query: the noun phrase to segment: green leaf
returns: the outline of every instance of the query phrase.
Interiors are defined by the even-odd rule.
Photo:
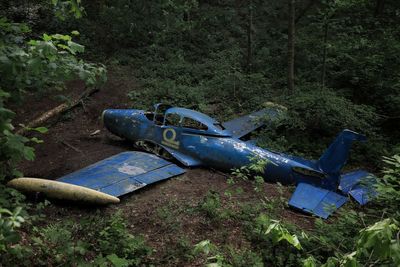
[[[315,258],[313,256],[309,256],[307,259],[303,260],[303,267],[317,267],[317,263]]]
[[[36,131],[42,134],[47,133],[48,132],[48,128],[44,127],[35,127],[37,128],[32,128],[32,130]]]
[[[77,36],[81,34],[77,31],[75,30],[71,32],[71,34]]]
[[[45,142],[44,141],[39,139],[35,137],[31,138],[30,141],[31,141],[38,144]]]
[[[112,266],[118,267],[122,267],[129,266],[130,262],[127,260],[123,258],[118,257],[116,254],[112,254],[105,257],[114,265]]]
[[[84,52],[84,46],[79,44],[72,41],[68,41],[68,45],[70,48],[72,53],[75,54],[77,52]]]
[[[72,40],[71,36],[67,35],[55,34],[51,36],[53,37],[52,38],[59,40],[67,41],[71,41]]]
[[[4,91],[0,89],[0,98],[9,98],[10,97],[10,93]]]
[[[31,147],[29,147],[25,146],[23,151],[23,155],[25,159],[30,161],[34,160],[35,156],[34,149]]]
[[[47,42],[51,40],[52,38],[52,37],[46,34],[43,34],[43,40]]]

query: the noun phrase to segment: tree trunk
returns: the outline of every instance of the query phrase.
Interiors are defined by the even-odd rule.
[[[328,23],[326,20],[324,27],[324,32],[323,49],[323,56],[322,69],[321,86],[323,88],[325,88],[326,72],[326,64],[327,50],[327,46],[328,28]]]
[[[298,22],[307,12],[318,0],[310,0],[305,8],[300,11],[295,20],[295,24],[299,23]]]
[[[374,14],[375,17],[378,17],[382,15],[384,9],[385,1],[386,0],[377,0],[376,3]]]
[[[252,37],[253,19],[253,13],[252,0],[248,0],[248,18],[247,37],[247,67],[249,72],[251,72],[252,66]]]
[[[288,9],[289,17],[288,22],[289,20],[288,27],[288,78],[288,87],[289,93],[293,93],[294,91],[294,59],[295,53],[294,49],[295,49],[294,45],[295,31],[295,0],[288,0]]]

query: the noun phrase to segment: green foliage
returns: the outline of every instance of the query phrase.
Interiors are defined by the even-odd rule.
[[[400,234],[400,230],[398,222],[392,219],[384,219],[373,224],[361,230],[359,236],[357,237],[356,250],[351,252],[328,258],[325,264],[320,265],[326,267],[335,266],[368,266],[372,265],[381,266],[398,266],[400,263],[400,242],[398,239],[398,235]],[[303,261],[303,267],[311,267],[318,266],[316,259],[312,255]]]
[[[26,206],[22,203],[23,197],[20,193],[3,185],[8,178],[23,175],[16,170],[16,164],[23,159],[34,160],[34,149],[28,145],[44,142],[36,137],[28,138],[15,133],[12,121],[15,113],[6,106],[10,104],[20,103],[27,91],[42,92],[49,89],[60,89],[66,81],[79,78],[86,82],[87,86],[95,86],[98,82],[105,80],[105,66],[87,63],[77,58],[77,54],[84,52],[84,47],[73,41],[71,36],[57,34],[51,35],[43,34],[41,39],[27,41],[31,34],[31,30],[26,24],[13,22],[3,17],[5,13],[1,12],[0,21],[0,212],[0,250],[2,254],[0,264],[13,265],[19,260],[21,265],[28,265],[27,258],[32,253],[32,249],[18,243],[20,236],[16,230],[26,217],[26,212],[21,208]],[[76,263],[74,256],[79,255],[80,260],[85,253],[85,248],[79,243],[74,243],[68,229],[57,226],[48,226],[35,240],[35,250],[40,250],[40,254],[47,258],[54,257],[54,263]],[[71,12],[80,17],[79,0],[70,0],[68,1],[53,1],[53,5],[69,7]],[[27,128],[27,130],[46,134],[47,129],[43,127]],[[35,259],[42,264],[48,264],[47,260],[39,257]],[[76,31],[72,31],[73,35],[80,34]]]
[[[11,250],[10,245],[16,243],[20,240],[20,236],[17,234],[16,229],[19,228],[24,221],[24,218],[20,214],[22,208],[17,208],[12,212],[6,209],[0,208],[0,253],[3,253],[9,250]]]
[[[278,120],[273,121],[271,127],[261,135],[260,145],[275,149],[287,151],[302,155],[310,154],[316,157],[320,156],[323,151],[336,135],[344,129],[351,129],[365,134],[370,137],[376,136],[376,130],[375,126],[378,120],[378,116],[372,107],[364,105],[358,105],[329,89],[319,90],[314,87],[307,89],[302,89],[280,100],[287,108],[287,112],[283,113]],[[371,144],[368,147],[368,156],[372,156],[375,151],[371,151]],[[368,143],[374,143],[373,138]],[[314,93],[317,89],[319,93]],[[314,142],[317,138],[319,142]]]
[[[283,240],[287,241],[290,244],[294,247],[299,250],[302,249],[301,245],[298,238],[295,234],[290,234],[289,232],[279,221],[275,220],[271,220],[271,224],[269,225],[267,229],[264,233],[266,235],[270,235],[271,239],[274,244],[276,244]]]
[[[84,80],[88,86],[94,86],[99,81],[105,81],[105,68],[100,65],[90,64],[76,58],[76,54],[83,52],[84,47],[73,41],[71,36],[57,34],[51,35],[43,34],[42,39],[25,41],[27,33],[31,31],[26,25],[10,22],[4,18],[0,18],[0,75],[1,79],[0,94],[0,181],[8,175],[19,175],[15,171],[14,164],[23,159],[34,160],[34,149],[26,145],[30,142],[40,143],[40,139],[34,138],[29,139],[13,132],[14,128],[12,124],[13,112],[5,107],[6,103],[22,100],[25,92],[29,90],[42,91],[51,88],[61,88],[65,81],[78,78]],[[33,130],[43,133],[47,131],[42,126]]]
[[[6,216],[0,218],[1,228],[1,232],[6,234],[1,236],[0,243],[4,257],[1,258],[0,263],[9,266],[17,264],[21,266],[43,265],[84,266],[112,266],[137,266],[142,264],[152,251],[145,243],[142,237],[133,236],[127,229],[126,223],[119,213],[106,217],[97,215],[93,216],[82,216],[79,220],[75,219],[67,220],[53,223],[40,227],[33,226],[29,235],[26,235],[23,245],[17,243],[20,237],[15,233],[15,229],[19,227],[23,219],[19,214],[20,210],[16,210],[14,213],[2,212]]]
[[[41,91],[51,88],[62,88],[65,81],[79,78],[86,82],[87,85],[94,86],[99,81],[105,81],[105,70],[104,66],[87,63],[78,59],[75,55],[84,51],[84,47],[73,41],[71,36],[58,34],[51,35],[43,34],[42,38],[38,40],[32,40],[25,42],[24,34],[31,30],[25,25],[8,22],[4,17],[0,21],[0,41],[2,45],[0,47],[0,60],[1,88],[4,92],[8,92],[12,100],[20,100],[26,90],[32,90]]]
[[[66,14],[70,14],[74,16],[76,18],[81,18],[82,16],[83,8],[81,5],[81,0],[62,0],[64,1],[58,0],[51,0],[55,10],[54,11],[55,14],[59,19],[64,20],[66,19]]]
[[[49,263],[70,265],[84,262],[84,257],[87,252],[88,244],[81,240],[75,240],[71,230],[73,227],[73,222],[63,222],[65,223],[51,224],[42,229],[35,229],[37,236],[32,239],[34,243],[34,249],[37,253],[35,260],[38,264],[44,265]]]
[[[222,208],[220,196],[218,192],[208,191],[206,195],[203,199],[198,205],[198,210],[208,217],[210,219],[216,222],[220,222],[220,221],[229,217],[229,213],[227,209]]]
[[[99,232],[98,240],[99,246],[98,248],[101,253],[105,255],[116,255],[118,258],[126,260],[129,266],[136,266],[142,264],[142,258],[151,254],[152,250],[145,245],[144,239],[140,237],[136,237],[130,234],[127,230],[126,224],[124,220],[118,212],[112,216],[106,223],[106,227]],[[116,260],[116,256],[112,256],[113,259]]]
[[[400,241],[398,238],[400,231],[399,223],[392,219],[385,219],[374,224],[360,231],[360,237],[357,243],[357,256],[359,255],[365,259],[367,259],[366,266],[369,263],[380,262],[380,264],[387,264],[392,263],[395,265],[400,265]]]
[[[305,135],[311,136],[317,132],[323,135],[334,135],[345,128],[349,128],[355,131],[362,131],[366,134],[370,134],[374,132],[374,126],[377,121],[377,116],[373,108],[363,105],[358,105],[354,104],[349,100],[328,89],[320,90],[318,94],[314,94],[317,88],[314,87],[309,90],[302,89],[287,98],[285,105],[288,109],[288,115],[285,121],[280,123],[286,124],[289,129],[293,131],[298,131],[305,132]]]
[[[261,158],[257,156],[255,156],[250,158],[250,163],[237,169],[233,170],[232,175],[236,178],[238,178],[247,181],[250,179],[254,179],[254,189],[257,193],[262,191],[262,186],[265,184],[263,176],[267,164],[274,164],[272,163],[266,159]]]
[[[185,52],[181,50],[175,51],[165,56],[167,58],[161,58],[150,55],[142,60],[147,60],[147,64],[141,67],[138,74],[144,90],[132,91],[130,96],[136,107],[146,108],[156,102],[164,102],[184,107],[195,108],[208,114],[213,115],[222,120],[232,116],[236,112],[249,109],[251,105],[262,105],[261,99],[256,95],[268,88],[268,84],[262,75],[256,74],[247,74],[240,69],[240,62],[237,60],[240,55],[238,49],[232,48],[232,50],[216,52],[209,55],[209,60],[192,62],[189,55]]]
[[[381,205],[380,212],[385,211],[388,215],[398,219],[400,218],[399,204],[400,198],[400,155],[395,155],[391,157],[384,157],[383,161],[387,164],[383,171],[383,177],[379,181],[377,188],[379,194],[378,199],[378,203]]]
[[[195,245],[193,249],[193,254],[197,256],[201,254],[207,256],[205,266],[212,267],[233,267],[231,266],[239,267],[252,266],[256,267],[260,267],[264,266],[261,258],[258,254],[246,249],[241,251],[236,251],[230,247],[228,250],[228,255],[224,256],[218,247],[212,244],[210,240],[203,240]]]
[[[263,258],[264,263],[269,264],[273,264],[276,266],[297,266],[301,260],[302,254],[302,247],[301,242],[307,240],[307,235],[302,231],[298,234],[293,232],[297,230],[288,224],[285,225],[278,221],[271,219],[267,214],[260,214],[252,224],[249,230],[250,239],[255,246],[256,250],[260,252]]]

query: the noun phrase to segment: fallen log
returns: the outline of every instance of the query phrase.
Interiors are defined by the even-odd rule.
[[[55,118],[61,114],[79,105],[85,99],[93,94],[99,90],[96,86],[92,88],[85,89],[85,91],[81,93],[78,97],[69,102],[64,103],[59,105],[52,109],[47,111],[35,119],[33,120],[25,126],[16,131],[16,134],[23,135],[27,133],[25,132],[29,131],[29,129],[38,127],[42,125],[51,119]]]

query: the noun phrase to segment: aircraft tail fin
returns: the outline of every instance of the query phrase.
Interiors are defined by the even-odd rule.
[[[351,130],[345,129],[338,135],[334,141],[323,154],[318,161],[318,167],[323,171],[328,174],[339,174],[342,167],[346,164],[351,146],[354,141],[365,141],[366,137]]]

